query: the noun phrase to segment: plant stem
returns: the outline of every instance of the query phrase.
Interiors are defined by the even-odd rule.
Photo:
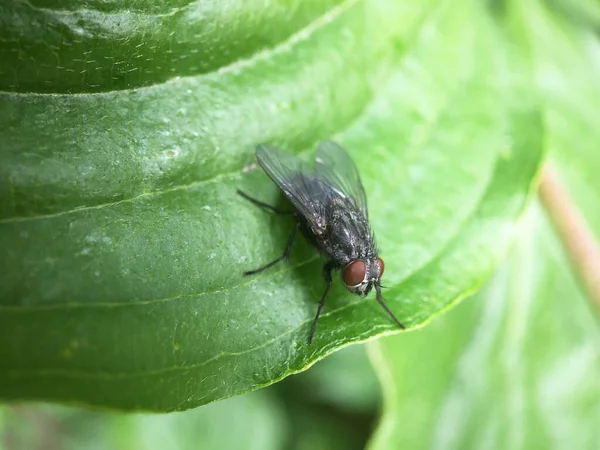
[[[590,229],[582,215],[578,211],[572,199],[567,192],[554,170],[546,164],[542,171],[542,176],[539,191],[541,201],[570,259],[576,275],[580,280],[587,292],[597,312],[600,313],[600,250]]]

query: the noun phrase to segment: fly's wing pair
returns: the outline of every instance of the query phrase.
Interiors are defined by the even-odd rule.
[[[259,145],[256,151],[257,159],[262,168],[284,193],[293,205],[314,229],[320,229],[323,225],[323,213],[327,205],[325,203],[331,196],[331,187],[351,200],[357,210],[361,211],[365,218],[368,218],[366,197],[357,168],[347,152],[340,146],[332,141],[322,141],[317,148],[315,168],[311,168],[299,158],[285,153],[272,146],[266,145]]]
[[[356,166],[346,150],[336,143],[328,140],[320,143],[317,149],[316,154],[315,170],[322,178],[342,193],[352,201],[356,209],[362,212],[365,218],[368,218],[367,204],[366,195]]]

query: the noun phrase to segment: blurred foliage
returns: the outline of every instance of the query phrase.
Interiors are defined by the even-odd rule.
[[[7,448],[28,450],[45,449],[70,449],[74,450],[113,449],[117,450],[134,449],[146,450],[161,449],[197,449],[238,448],[264,450],[283,448],[287,424],[281,410],[281,406],[267,391],[229,399],[184,413],[173,413],[165,415],[111,413],[94,412],[59,406],[39,406],[24,404],[5,407],[6,422],[3,432],[3,439]]]
[[[600,449],[600,435],[597,429],[600,417],[600,331],[594,309],[573,276],[573,271],[548,218],[535,206],[521,226],[513,250],[489,285],[477,295],[423,330],[402,337],[385,339],[370,346],[384,389],[385,406],[380,425],[371,442],[370,448],[501,449]],[[600,113],[600,50],[598,5],[590,2],[515,2],[504,13],[503,19],[518,44],[529,51],[535,88],[543,93],[545,100],[546,143],[552,168],[558,172],[596,236],[600,236],[600,163],[598,118]]]
[[[401,448],[420,449],[600,449],[600,435],[597,431],[600,415],[600,330],[588,303],[569,271],[568,263],[541,210],[537,208],[531,210],[520,231],[520,238],[489,284],[479,293],[426,327],[402,337],[389,337],[368,345],[384,389],[384,413],[369,448],[380,450]]]

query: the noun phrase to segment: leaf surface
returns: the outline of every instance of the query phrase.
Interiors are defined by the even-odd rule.
[[[304,344],[324,286],[318,255],[299,239],[290,261],[251,279],[241,274],[273,259],[282,253],[293,223],[259,210],[235,194],[237,187],[271,204],[278,201],[277,189],[260,170],[247,170],[257,143],[268,142],[311,159],[315,141],[332,137],[346,146],[359,167],[369,202],[369,214],[386,267],[384,295],[389,306],[409,329],[423,324],[480,285],[511,238],[516,221],[528,200],[543,154],[543,133],[539,105],[521,78],[522,66],[506,49],[495,26],[477,2],[399,2],[395,0],[345,0],[323,12],[316,3],[301,8],[312,11],[311,20],[283,24],[270,16],[267,4],[256,13],[273,29],[272,46],[250,42],[242,49],[232,37],[217,31],[219,45],[238,57],[214,70],[173,71],[173,77],[128,78],[96,88],[84,80],[77,90],[72,77],[60,75],[49,89],[28,82],[25,71],[21,85],[3,81],[0,141],[0,246],[3,250],[0,278],[0,397],[7,399],[40,399],[108,406],[122,409],[181,410],[262,387],[310,366],[318,359],[346,345],[397,329],[373,298],[357,299],[335,283],[311,347]],[[91,11],[74,2],[69,7],[88,22],[103,6]],[[86,47],[73,40],[75,47],[57,46],[64,59]],[[2,32],[6,43],[18,35],[15,25]],[[157,13],[156,6],[140,2],[140,11]],[[128,44],[115,40],[119,52],[129,56]],[[40,63],[45,56],[33,47],[29,54]],[[211,31],[207,24],[198,19],[197,30]],[[241,9],[257,7],[242,1],[233,3]],[[25,24],[33,20],[28,11],[22,12]],[[85,26],[82,30],[92,34],[105,34]],[[4,6],[2,17],[15,14]],[[50,9],[48,15],[66,14]]]

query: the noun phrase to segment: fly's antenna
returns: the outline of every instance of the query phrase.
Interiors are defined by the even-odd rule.
[[[378,281],[375,285],[376,291],[376,298],[379,303],[388,314],[401,329],[405,329],[405,327],[396,317],[383,300],[381,292],[381,286],[379,282]]]

